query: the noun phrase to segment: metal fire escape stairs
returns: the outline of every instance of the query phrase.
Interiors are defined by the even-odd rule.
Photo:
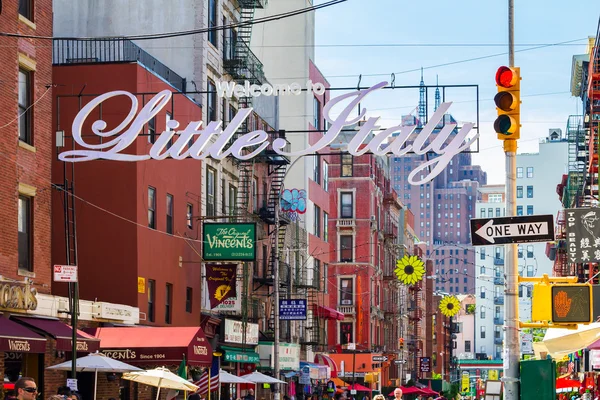
[[[590,198],[589,206],[598,204],[598,162],[600,118],[600,47],[597,42],[592,50],[590,58],[588,79],[589,115],[589,124],[590,132],[588,174],[588,178],[586,184],[586,190],[584,194]]]

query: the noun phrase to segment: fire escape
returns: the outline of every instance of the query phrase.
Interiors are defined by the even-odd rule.
[[[238,168],[238,181],[236,209],[237,221],[262,222],[267,226],[267,233],[270,238],[270,256],[264,276],[255,276],[252,281],[255,288],[264,286],[273,287],[273,270],[278,266],[280,274],[280,287],[288,287],[289,267],[281,262],[276,266],[275,251],[278,247],[279,260],[283,259],[283,247],[286,234],[286,227],[289,221],[284,218],[279,218],[279,230],[276,234],[276,210],[280,205],[280,196],[286,171],[290,161],[287,157],[279,156],[270,146],[259,155],[249,160],[234,160]],[[242,84],[247,81],[251,84],[261,85],[267,82],[262,64],[250,48],[254,15],[256,8],[263,8],[268,0],[238,0],[239,24],[238,28],[225,30],[223,65],[225,72],[235,81]],[[250,267],[245,263],[243,277],[242,310],[242,319],[245,324],[248,319],[248,310],[259,309],[259,299],[249,295],[248,290],[250,286]],[[262,205],[256,207],[259,190],[254,180],[257,164],[266,164],[269,178],[269,186]],[[257,129],[257,124],[252,123],[255,119],[251,116],[241,126],[233,140],[250,131]],[[252,108],[252,97],[238,98],[239,108]],[[268,140],[271,144],[278,137],[285,139],[285,133],[281,131],[270,131]],[[274,306],[271,313],[268,326],[272,330],[274,318],[273,312]]]
[[[598,153],[600,118],[600,50],[598,42],[599,38],[597,36],[596,44],[593,48],[590,57],[588,77],[589,118],[589,127],[590,131],[588,173],[584,195],[591,200],[588,205],[593,206],[598,205]]]

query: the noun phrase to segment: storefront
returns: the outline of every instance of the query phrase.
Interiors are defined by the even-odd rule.
[[[292,343],[279,343],[278,350],[278,355],[279,367],[281,375],[275,378],[286,381],[288,385],[283,385],[282,394],[286,394],[290,397],[297,397],[297,375],[300,370],[300,345]],[[259,342],[258,351],[260,358],[260,369],[267,374],[273,375],[274,371],[274,342]],[[261,393],[265,398],[269,398],[270,394],[270,388],[266,387],[256,389],[264,389]]]

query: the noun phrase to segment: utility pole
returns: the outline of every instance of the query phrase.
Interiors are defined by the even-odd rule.
[[[516,244],[506,244],[505,249],[505,268],[506,280],[505,303],[505,336],[503,360],[503,378],[505,391],[504,400],[519,400],[519,356],[520,352],[518,298],[518,257]],[[516,161],[517,139],[504,140],[506,183],[506,200],[507,216],[516,216]],[[508,21],[509,67],[514,68],[514,0],[508,0]]]

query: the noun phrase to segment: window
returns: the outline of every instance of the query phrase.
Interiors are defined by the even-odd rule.
[[[534,256],[534,249],[533,245],[527,245],[527,258],[533,258]]]
[[[213,121],[217,121],[217,96],[216,87],[213,81],[209,79],[208,81],[207,96],[207,119],[208,119],[207,123]],[[212,2],[217,0],[209,0]]]
[[[533,205],[527,205],[527,215],[533,215],[534,213],[533,209]]]
[[[486,337],[485,332],[486,334],[485,330],[486,332],[485,326],[481,326],[480,329],[480,336],[481,338],[485,338]]]
[[[353,193],[349,192],[342,192],[340,193],[341,201],[341,210],[340,217],[343,218],[353,218]]]
[[[314,158],[314,162],[313,179],[316,183],[320,185],[321,183],[321,167],[320,156],[315,154]]]
[[[32,135],[31,118],[32,112],[29,108],[31,105],[31,96],[32,92],[31,87],[31,72],[27,71],[23,69],[19,69],[18,96],[18,117],[19,140],[28,144],[32,145]]]
[[[482,305],[481,307],[480,305],[480,317],[481,319],[485,319],[486,312],[485,308],[486,307]]]
[[[185,308],[187,313],[191,313],[192,311],[193,291],[194,290],[190,287],[187,287],[186,290],[186,299]]]
[[[215,194],[216,196],[216,170],[212,168],[207,166],[206,169],[206,216],[216,216]],[[253,201],[256,201],[256,191],[253,194]]]
[[[480,260],[485,260],[486,255],[485,248],[481,247],[483,248],[480,248]]]
[[[353,343],[353,323],[351,322],[340,322],[340,344],[345,345],[343,344]]]
[[[480,298],[484,299],[485,298],[486,298],[485,294],[486,296],[485,288],[483,287],[481,287],[480,292]]]
[[[517,167],[517,178],[523,178],[523,167]]]
[[[33,4],[32,0],[19,0],[18,10],[19,14],[31,21],[33,21]]]
[[[534,275],[534,266],[532,265],[527,265],[527,277],[533,277]]]
[[[155,143],[156,141],[156,117],[152,117],[148,122],[148,139],[149,143]]]
[[[214,29],[209,28],[215,28],[217,24],[217,0],[208,0],[208,25],[209,29],[208,36],[208,41],[217,48],[218,35],[218,31]]]
[[[172,284],[168,283],[166,285],[165,307],[165,323],[167,324],[171,324],[172,320],[172,315],[171,310],[173,289]]]
[[[252,183],[252,193],[251,191],[252,199],[252,209],[254,212],[258,211],[258,178],[254,177]]]
[[[155,321],[155,292],[156,284],[155,280],[150,280],[149,278],[148,283],[147,292],[148,298],[148,302],[147,319],[150,323]]]
[[[349,177],[353,176],[353,156],[350,154],[341,154],[341,177]]]
[[[329,178],[328,173],[328,164],[326,161],[322,161],[323,167],[323,181],[322,185],[324,190],[327,191],[328,191],[328,182]]]
[[[523,253],[523,247],[522,245],[518,245],[518,258],[524,258]]]
[[[320,102],[315,96],[313,99],[313,110],[314,116],[313,125],[317,131],[321,129],[321,107]]]
[[[527,178],[533,178],[534,174],[534,168],[532,167],[527,167]]]
[[[269,257],[268,259],[268,249],[266,245],[262,245],[262,274],[259,270],[260,264],[256,262],[254,264],[254,276],[257,277],[264,277],[267,270]]]
[[[167,194],[166,201],[166,232],[169,234],[173,234],[173,197],[171,194]]]
[[[168,112],[166,113],[165,126],[165,131],[171,131],[171,129],[169,126],[168,122],[172,120],[172,114]],[[166,147],[167,150],[170,149],[173,143],[173,136],[171,136],[168,141]]]
[[[465,352],[471,352],[471,342],[470,340],[466,340],[464,343],[465,347]]]
[[[323,237],[322,237],[325,242],[328,242],[328,213],[324,212],[323,213]]]
[[[488,197],[488,202],[493,203],[498,203],[502,202],[502,194],[489,194]]]
[[[486,209],[484,208],[483,207],[480,211],[480,216],[481,218],[485,218],[486,216]]]
[[[154,229],[156,229],[156,221],[155,217],[156,211],[156,189],[152,187],[148,187],[148,227]]]
[[[517,186],[517,198],[523,198],[523,186]]]
[[[228,206],[228,214],[230,215],[234,215],[236,206],[237,190],[237,189],[234,185],[230,184],[229,186],[228,201],[229,199]]]
[[[533,198],[533,186],[527,186],[527,198]]]
[[[517,216],[522,216],[523,214],[523,206],[517,206]]]
[[[501,216],[501,210],[500,208],[496,208],[496,215],[494,216],[499,217]]]
[[[314,206],[314,235],[318,237],[321,237],[321,210],[319,206],[315,205]]]
[[[227,215],[226,191],[227,189],[226,182],[225,178],[221,179],[221,215]],[[265,206],[266,208],[266,204],[267,200],[266,199],[268,194],[266,188],[264,191]]]
[[[314,260],[313,281],[313,286],[318,290],[320,290],[321,284],[321,262],[320,260],[315,258]]]
[[[19,196],[18,201],[18,270],[33,271],[33,263],[32,257],[33,253],[32,248],[32,230],[33,226],[32,219],[32,198],[24,196]]]
[[[340,278],[340,305],[353,305],[353,278]]]
[[[352,248],[353,244],[353,236],[349,235],[340,235],[340,262],[351,262],[353,258],[352,256],[353,250]]]

